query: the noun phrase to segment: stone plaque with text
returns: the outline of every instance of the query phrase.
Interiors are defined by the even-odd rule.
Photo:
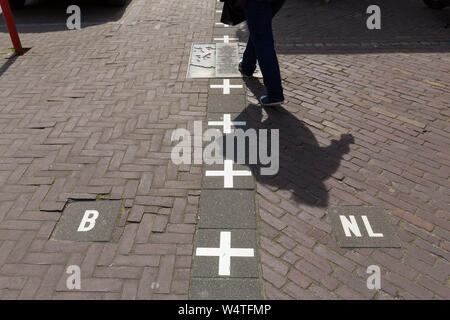
[[[241,78],[242,76],[238,69],[238,64],[242,57],[246,46],[245,44],[234,42],[236,43],[195,43],[192,45],[190,58],[187,73],[187,78]],[[262,77],[258,64],[256,70],[253,76],[261,79]]]
[[[240,73],[238,69],[239,57],[239,51],[237,43],[216,43],[216,77],[233,77],[240,76]]]

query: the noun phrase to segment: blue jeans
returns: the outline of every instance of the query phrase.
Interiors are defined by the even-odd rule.
[[[242,69],[245,74],[252,74],[256,68],[256,62],[258,61],[263,76],[264,84],[267,90],[267,94],[271,100],[284,100],[283,91],[278,61],[275,50],[272,28],[272,18],[281,8],[286,0],[278,0],[273,3],[255,0],[248,0],[245,12],[250,35],[243,57]]]

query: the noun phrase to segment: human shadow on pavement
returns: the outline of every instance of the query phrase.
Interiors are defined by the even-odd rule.
[[[350,151],[349,145],[355,142],[352,135],[348,134],[341,135],[340,140],[332,140],[330,145],[321,147],[311,131],[306,124],[282,107],[262,107],[258,105],[249,104],[243,112],[233,118],[233,121],[245,121],[247,125],[236,127],[247,131],[251,129],[255,129],[259,140],[260,129],[272,130],[279,129],[279,171],[274,175],[261,175],[261,169],[270,165],[262,165],[259,160],[257,164],[250,164],[248,159],[250,144],[246,143],[246,165],[250,167],[257,181],[272,190],[289,190],[292,194],[292,199],[299,203],[319,207],[327,207],[329,197],[324,181],[337,171],[342,157]],[[264,89],[258,80],[247,80],[247,86],[257,96],[262,93]],[[267,150],[271,150],[273,139],[268,139]],[[224,148],[224,159],[231,158],[229,152]],[[236,147],[233,161],[237,162],[236,151]],[[257,150],[261,148],[260,142]]]

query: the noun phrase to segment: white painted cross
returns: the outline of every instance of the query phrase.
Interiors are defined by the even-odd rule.
[[[224,178],[224,188],[233,188],[234,182],[234,176],[250,176],[252,175],[251,171],[247,170],[233,170],[233,160],[224,160],[224,170],[206,170],[205,175],[208,176],[212,177],[223,176]]]
[[[254,249],[248,248],[231,248],[231,232],[226,231],[222,231],[220,234],[220,248],[197,248],[196,253],[197,256],[219,256],[219,269],[218,274],[221,276],[230,276],[230,269],[231,257],[254,257]]]
[[[229,43],[231,39],[231,41],[236,41],[239,39],[237,38],[231,38],[227,35],[223,35],[225,36],[222,38],[214,38],[214,41],[219,41],[219,40],[224,42],[225,43]]]
[[[242,126],[246,125],[246,122],[244,121],[231,121],[231,115],[229,114],[224,114],[223,117],[223,121],[208,121],[208,125],[211,126],[223,126],[223,133],[225,134],[229,134],[233,131],[232,130],[231,126]]]
[[[237,88],[243,88],[243,86],[241,85],[231,85],[230,83],[230,79],[224,79],[222,85],[210,85],[210,87],[214,89],[214,88],[219,89],[223,89],[223,94],[230,94],[230,89]]]

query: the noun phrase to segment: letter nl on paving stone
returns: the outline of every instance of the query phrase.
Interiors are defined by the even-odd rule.
[[[391,225],[388,218],[385,213],[383,208],[379,207],[355,206],[335,206],[329,208],[328,213],[333,226],[333,230],[339,246],[345,248],[357,248],[361,247],[372,248],[400,248],[400,242]]]

